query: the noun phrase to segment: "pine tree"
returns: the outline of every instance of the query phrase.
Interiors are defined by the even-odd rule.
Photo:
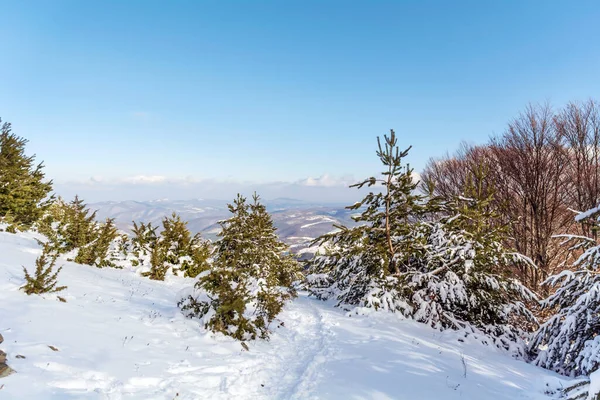
[[[142,264],[144,260],[144,258],[150,255],[152,250],[156,244],[158,237],[156,231],[158,227],[153,227],[151,221],[147,224],[142,222],[138,225],[134,220],[132,230],[133,236],[131,240],[131,252],[134,257],[134,266]]]
[[[272,280],[271,287],[291,287],[294,282],[302,278],[297,260],[289,253],[289,247],[279,239],[276,233],[277,229],[274,224],[271,216],[267,211],[265,205],[260,202],[260,197],[254,192],[252,201],[249,205],[249,213],[248,224],[250,228],[250,236],[253,251],[251,261],[258,269],[256,272],[258,276],[262,276]]]
[[[380,179],[370,178],[354,186],[375,185],[379,183],[384,186],[381,192],[368,194],[363,200],[349,208],[363,211],[356,221],[360,224],[352,228],[340,226],[338,231],[318,238],[315,244],[321,245],[325,251],[310,261],[306,285],[310,293],[322,299],[335,297],[338,306],[349,306],[359,313],[362,307],[388,310],[430,325],[438,329],[460,329],[482,337],[483,342],[489,336],[497,346],[510,350],[517,356],[525,356],[525,348],[520,327],[535,323],[535,319],[524,303],[535,298],[534,294],[506,274],[509,267],[517,263],[531,264],[530,260],[505,248],[502,244],[506,236],[505,228],[501,226],[490,204],[491,197],[484,197],[482,187],[465,187],[465,196],[443,199],[432,196],[433,188],[427,186],[425,194],[416,194],[417,183],[413,180],[410,167],[401,163],[409,150],[399,151],[393,130],[382,147],[378,140],[378,157],[387,168]],[[479,176],[475,183],[486,180]]]
[[[212,254],[212,250],[210,242],[201,238],[200,234],[196,234],[192,239],[192,241],[188,249],[188,255],[180,259],[179,271],[183,272],[185,277],[195,278],[197,276],[208,268],[208,261]]]
[[[155,280],[164,280],[169,271],[175,274],[181,274],[187,277],[195,277],[207,268],[207,260],[210,255],[210,246],[208,242],[203,240],[199,234],[192,235],[187,226],[187,222],[184,221],[174,212],[171,217],[165,217],[162,222],[163,228],[160,235],[156,235],[156,228],[152,227],[150,223],[146,225],[143,223],[139,226],[134,222],[133,252],[135,257],[134,262],[139,265],[150,265],[149,270],[141,274]]]
[[[51,247],[44,245],[43,252],[36,260],[36,268],[34,276],[30,275],[25,267],[23,267],[26,283],[21,288],[27,295],[59,292],[67,288],[65,286],[57,286],[57,277],[62,268],[61,266],[56,272],[53,272],[58,255],[56,254],[51,255]]]
[[[45,211],[44,215],[35,223],[34,228],[40,233],[48,238],[46,245],[50,246],[53,252],[62,253],[64,252],[63,245],[64,226],[66,223],[66,211],[68,206],[59,195],[58,198],[54,199]]]
[[[34,165],[35,156],[25,156],[25,149],[27,140],[17,136],[11,132],[11,124],[0,121],[0,220],[10,224],[9,230],[22,229],[27,229],[42,216],[49,203],[48,196],[52,189],[52,181],[44,181],[43,163]]]
[[[38,221],[37,226],[38,231],[48,237],[50,243],[54,250],[61,254],[70,252],[77,249],[84,249],[98,238],[98,224],[95,219],[96,212],[91,212],[83,201],[76,195],[73,201],[67,203],[60,197],[51,204],[43,217]]]
[[[346,208],[362,212],[355,219],[357,227],[336,226],[339,231],[316,238],[314,245],[322,245],[326,254],[319,254],[309,262],[308,288],[312,294],[322,299],[336,297],[339,306],[344,305],[380,308],[395,310],[405,309],[406,305],[399,294],[398,277],[409,268],[414,251],[415,243],[414,229],[416,221],[424,217],[428,210],[425,196],[416,193],[418,183],[413,177],[412,170],[408,164],[403,164],[403,160],[408,154],[410,147],[402,151],[398,148],[396,133],[392,130],[389,136],[384,135],[384,144],[377,138],[378,148],[377,155],[385,169],[379,178],[371,177],[357,184],[350,186],[360,189],[364,187],[380,186],[382,190],[368,193],[360,202]]]
[[[94,243],[94,253],[96,265],[101,268],[104,267],[115,267],[114,260],[119,252],[118,243],[115,243],[120,237],[113,218],[107,218],[105,222],[101,226],[98,233],[98,236]]]
[[[456,197],[441,204],[433,218],[419,223],[417,237],[421,238],[412,267],[403,274],[404,292],[409,308],[410,317],[438,329],[459,329],[490,336],[496,345],[512,352],[515,356],[524,357],[526,348],[523,339],[527,335],[522,329],[537,322],[525,304],[535,299],[535,295],[517,280],[510,277],[510,267],[516,264],[532,264],[529,259],[504,247],[503,242],[506,236],[506,227],[499,222],[498,216],[490,204],[493,199],[493,192],[483,190],[481,183],[485,181],[485,176],[479,176],[474,181],[479,183],[477,187],[468,185],[463,196]]]
[[[150,270],[146,272],[142,272],[141,275],[149,278],[153,280],[164,280],[168,271],[173,266],[168,263],[167,258],[169,249],[166,246],[156,245],[150,254]]]
[[[117,260],[119,251],[118,246],[118,239],[122,239],[119,235],[113,219],[108,218],[103,224],[98,225],[94,224],[94,230],[87,236],[94,239],[91,242],[83,246],[78,248],[77,256],[75,257],[74,261],[81,264],[92,265],[99,267],[99,268],[106,267],[121,268],[114,263]]]
[[[68,252],[75,249],[83,247],[93,242],[97,237],[97,223],[95,219],[96,215],[96,211],[91,212],[87,207],[83,200],[76,195],[74,199],[68,205],[65,211],[65,220],[61,221],[61,232],[63,236],[63,251]]]
[[[286,301],[296,296],[293,283],[302,278],[298,262],[289,252],[288,246],[279,240],[273,221],[266,208],[260,201],[259,196],[254,192],[253,201],[249,206],[249,213],[248,224],[250,231],[251,248],[252,252],[248,255],[252,285],[257,285],[249,291],[256,294],[254,317],[254,325],[259,329],[261,339],[268,337],[268,329],[270,324],[282,310]]]
[[[177,270],[182,272],[187,277],[195,277],[201,272],[206,269],[206,261],[210,254],[210,249],[207,242],[203,241],[200,234],[192,235],[187,226],[187,222],[184,221],[174,212],[171,217],[163,219],[163,230],[161,233],[161,242],[162,246],[167,248],[166,261],[171,264],[176,266]]]
[[[100,268],[104,267],[123,268],[118,262],[124,259],[123,248],[128,240],[119,234],[113,219],[108,219],[103,223],[98,223],[95,218],[97,213],[89,210],[84,201],[75,196],[74,200],[68,203],[64,202],[60,197],[53,202],[45,214],[36,224],[37,230],[48,238],[48,244],[57,254],[71,253],[68,259],[81,264],[95,266]]]
[[[291,284],[299,275],[299,265],[289,253],[287,246],[278,240],[272,219],[255,193],[252,204],[248,204],[245,198],[240,195],[228,206],[232,216],[227,220],[220,223],[222,228],[216,246],[214,259],[211,268],[200,276],[195,286],[195,294],[181,300],[179,305],[187,316],[202,318],[207,329],[225,334],[240,340],[262,338],[268,338],[270,325],[282,309],[286,301],[294,297],[295,292]]]
[[[562,235],[564,245],[568,245],[571,252],[579,255],[569,268],[547,279],[544,284],[556,287],[556,291],[542,302],[544,309],[555,310],[555,314],[538,329],[531,342],[531,350],[535,357],[534,364],[569,376],[589,375],[600,368],[600,313],[600,245],[595,238],[572,235]],[[591,227],[590,231],[594,233],[600,226],[599,207],[579,214],[575,220]]]

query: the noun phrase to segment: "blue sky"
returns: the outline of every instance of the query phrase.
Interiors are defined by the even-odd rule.
[[[300,197],[304,186],[330,187],[332,194],[311,194],[329,199],[345,198],[338,186],[379,171],[374,138],[394,127],[404,145],[414,145],[409,160],[418,171],[430,157],[454,150],[462,140],[479,143],[505,127],[529,102],[550,102],[558,107],[568,101],[600,97],[600,3],[596,1],[394,1],[59,1],[0,1],[2,20],[0,27],[0,118],[13,123],[14,132],[31,140],[29,148],[45,161],[47,173],[66,194],[77,190],[94,199],[145,197],[227,197],[239,187],[282,184],[281,195],[295,185]]]

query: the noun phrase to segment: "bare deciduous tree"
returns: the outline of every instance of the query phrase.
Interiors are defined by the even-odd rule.
[[[569,165],[567,176],[569,186],[567,203],[578,211],[588,210],[597,206],[600,199],[600,105],[596,102],[590,100],[584,103],[569,103],[555,118],[555,122],[558,133],[568,150],[569,158]],[[596,238],[596,234],[589,224],[582,224],[580,233]]]
[[[590,227],[579,227],[573,224],[573,213],[570,209],[585,210],[597,206],[600,198],[600,108],[593,100],[582,104],[571,103],[556,114],[548,105],[530,106],[510,123],[503,134],[492,138],[488,144],[481,146],[470,146],[465,144],[453,155],[430,161],[422,175],[423,183],[435,186],[435,194],[448,198],[462,192],[469,179],[474,179],[474,172],[483,166],[487,169],[487,181],[483,183],[496,195],[491,205],[498,210],[510,227],[511,234],[507,241],[517,251],[530,257],[538,266],[537,270],[518,270],[520,277],[530,288],[537,290],[540,283],[562,265],[564,253],[557,240],[552,237],[557,234],[578,231],[588,235]]]
[[[516,250],[532,258],[538,269],[533,271],[528,282],[535,288],[553,271],[563,250],[554,243],[553,237],[557,232],[567,230],[573,219],[567,204],[567,186],[568,153],[562,143],[557,131],[552,110],[547,106],[529,106],[526,111],[510,123],[506,132],[500,137],[492,139],[490,146],[502,175],[505,179],[502,183],[507,189],[503,192],[508,195],[506,212],[511,216],[512,222],[514,246]]]

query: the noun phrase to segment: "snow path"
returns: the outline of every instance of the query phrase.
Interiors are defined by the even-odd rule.
[[[173,278],[166,282],[151,281],[126,270],[100,269],[60,261],[64,267],[58,281],[69,288],[60,294],[69,302],[59,303],[54,296],[27,296],[17,289],[23,282],[21,265],[32,267],[40,249],[31,234],[0,234],[0,332],[5,339],[0,348],[8,353],[8,362],[18,373],[0,380],[0,399],[104,399],[108,400],[135,399],[195,400],[200,399],[379,399],[512,400],[516,399],[547,400],[555,388],[569,384],[555,374],[510,358],[493,349],[469,341],[459,342],[454,332],[440,333],[422,325],[381,312],[366,317],[348,316],[328,303],[311,300],[303,293],[287,306],[273,326],[271,340],[248,343],[249,352],[234,340],[207,332],[195,320],[185,319],[176,307],[181,291],[194,283],[191,279]]]
[[[289,335],[272,340],[273,344],[283,350],[272,363],[267,361],[266,365],[277,366],[270,371],[270,386],[277,390],[269,393],[269,398],[294,399],[300,399],[315,396],[315,387],[320,377],[318,367],[326,361],[328,357],[334,355],[331,346],[331,338],[334,334],[330,330],[327,323],[312,299],[308,299],[302,294],[297,300],[290,305],[282,317],[286,322],[285,328],[289,330]]]

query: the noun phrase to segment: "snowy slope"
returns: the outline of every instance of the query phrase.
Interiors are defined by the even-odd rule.
[[[364,399],[512,399],[549,399],[543,392],[566,384],[555,374],[510,358],[493,349],[474,343],[457,341],[454,333],[440,333],[422,325],[387,314],[375,314],[365,317],[349,317],[331,305],[301,296],[289,306],[281,316],[284,326],[276,329],[269,342],[249,343],[250,351],[244,351],[239,342],[205,332],[195,321],[183,318],[176,307],[178,292],[192,284],[192,280],[174,277],[168,282],[154,282],[126,270],[98,269],[66,262],[58,281],[69,288],[60,294],[69,302],[61,303],[53,296],[27,296],[17,289],[23,282],[21,265],[32,267],[40,250],[31,233],[15,235],[0,233],[0,332],[6,340],[0,346],[8,355],[8,363],[17,373],[0,380],[0,399]],[[17,353],[27,358],[16,359]]]

